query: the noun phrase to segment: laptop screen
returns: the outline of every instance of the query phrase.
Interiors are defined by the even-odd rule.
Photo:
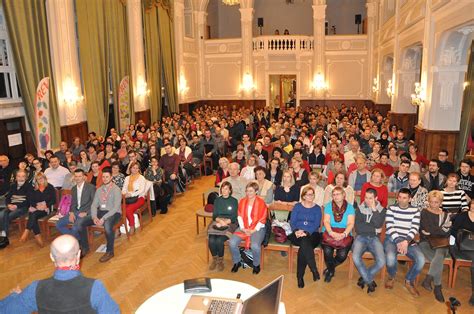
[[[244,302],[243,309],[242,313],[247,314],[277,314],[280,301],[283,281],[283,276],[281,276],[276,279]]]

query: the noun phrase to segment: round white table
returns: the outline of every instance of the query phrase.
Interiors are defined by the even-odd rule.
[[[192,294],[184,293],[184,284],[180,283],[172,286],[160,291],[149,298],[137,309],[136,313],[139,314],[158,313],[156,312],[171,314],[182,314],[182,313]],[[236,298],[237,294],[241,293],[241,299],[245,300],[260,290],[248,284],[236,281],[221,279],[211,279],[212,292],[199,294],[203,296],[210,296],[226,298]],[[286,314],[285,305],[281,302],[280,302],[278,314]]]

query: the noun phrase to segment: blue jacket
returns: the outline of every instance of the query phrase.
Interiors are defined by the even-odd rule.
[[[38,312],[36,297],[36,289],[38,285],[38,281],[34,281],[19,294],[15,293],[11,293],[8,297],[0,301],[0,314],[15,313],[20,314],[25,313]],[[110,296],[101,281],[95,280],[92,287],[91,296],[91,306],[99,313],[120,313],[119,306]],[[56,270],[54,274],[54,279],[65,281],[76,277],[80,275],[80,271],[72,270]]]

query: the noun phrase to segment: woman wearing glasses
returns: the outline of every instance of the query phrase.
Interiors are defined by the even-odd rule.
[[[299,288],[304,288],[304,281],[303,279],[306,266],[308,266],[313,275],[313,281],[316,281],[320,279],[320,275],[317,269],[314,253],[314,248],[320,244],[320,235],[319,231],[322,215],[322,211],[320,206],[314,203],[315,191],[312,186],[305,186],[302,190],[301,197],[301,201],[295,205],[292,211],[290,222],[291,227],[293,231],[288,237],[292,244],[299,246],[297,261],[297,279]]]

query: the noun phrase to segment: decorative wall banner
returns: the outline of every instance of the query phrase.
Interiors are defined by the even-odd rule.
[[[35,109],[37,142],[37,146],[38,156],[42,156],[46,150],[51,149],[50,119],[50,108],[49,97],[50,81],[49,77],[44,77],[39,83],[36,91],[35,102]]]
[[[119,119],[119,123],[120,133],[123,133],[127,129],[130,122],[130,93],[129,76],[125,76],[121,81],[119,85],[118,98]]]

